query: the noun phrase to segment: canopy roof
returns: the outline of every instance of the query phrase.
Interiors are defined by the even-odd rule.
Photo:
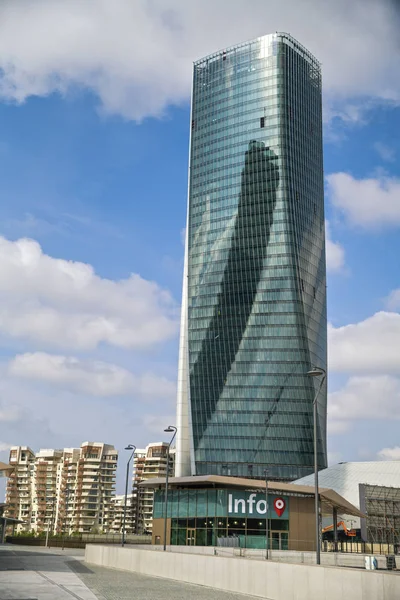
[[[24,521],[19,519],[10,517],[0,516],[0,524],[18,524],[25,523]]]
[[[202,476],[176,477],[169,478],[168,483],[169,487],[174,488],[184,488],[188,487],[203,488],[209,487],[230,488],[239,488],[249,490],[257,490],[262,491],[266,489],[266,484],[265,480],[261,480],[215,475]],[[319,488],[319,493],[321,505],[321,511],[327,514],[331,514],[333,508],[352,516],[361,517],[366,517],[359,509],[333,490],[329,488]],[[289,496],[293,496],[314,497],[314,487],[290,483],[276,482],[271,481],[267,483],[269,492],[276,494],[283,494]],[[161,488],[165,486],[165,478],[154,478],[141,482],[139,486],[149,488]]]

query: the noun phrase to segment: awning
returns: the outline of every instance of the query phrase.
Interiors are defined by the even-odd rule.
[[[18,519],[9,517],[1,516],[0,517],[0,523],[13,524],[19,524],[26,523],[25,521]]]

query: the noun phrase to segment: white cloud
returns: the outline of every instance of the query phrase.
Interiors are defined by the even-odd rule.
[[[21,412],[19,408],[15,406],[11,406],[3,407],[5,406],[0,406],[0,423],[4,423],[17,422],[21,415]]]
[[[375,422],[385,420],[400,420],[400,379],[387,375],[376,375],[378,376],[350,377],[343,388],[330,394],[328,402],[328,434],[344,434],[350,427],[350,421],[371,420]]]
[[[400,308],[400,289],[396,289],[391,292],[388,297],[386,303],[388,308],[392,310],[395,310]]]
[[[313,52],[323,64],[325,90],[330,98],[342,101],[343,107],[335,112],[359,119],[359,103],[348,99],[370,96],[383,101],[400,101],[400,85],[397,73],[400,57],[395,3],[372,0],[337,0],[333,3],[309,0],[306,5],[295,0],[287,0],[279,3],[263,0],[252,0],[251,6],[244,0],[229,0],[229,11],[225,0],[205,0],[198,2],[183,0],[154,0],[150,2],[133,2],[129,0],[68,0],[26,0],[22,2],[3,0],[0,6],[0,66],[2,73],[0,92],[3,97],[20,101],[32,95],[46,95],[56,91],[63,93],[74,87],[87,87],[98,96],[105,111],[136,119],[151,115],[160,115],[169,104],[188,100],[192,60],[232,44],[278,30],[289,31]]]
[[[328,350],[330,372],[349,373],[349,378],[342,388],[329,394],[328,407],[328,431],[330,435],[340,435],[349,431],[353,424],[361,420],[382,421],[400,421],[400,355],[396,350],[400,345],[400,314],[393,312],[379,312],[360,322],[336,328],[331,325],[328,326]]]
[[[345,263],[345,252],[343,248],[339,242],[334,242],[331,238],[331,232],[329,222],[325,220],[326,240],[326,260],[327,268],[328,272],[338,272],[342,271]]]
[[[48,418],[49,410],[43,410],[35,390],[30,386],[26,386],[22,391],[15,385],[2,373],[0,380],[0,439],[9,446],[14,445],[27,445],[44,444],[48,447],[58,447],[58,440],[49,424]],[[58,416],[60,430],[59,434],[62,436],[66,418],[65,413],[69,413],[65,409],[66,404],[62,404]],[[57,407],[58,403],[54,401],[54,395],[49,397],[49,406]]]
[[[396,350],[400,345],[400,314],[393,312],[380,312],[358,323],[336,328],[328,324],[329,364],[330,370],[335,371],[353,373],[357,372],[380,373],[400,372],[400,355]]]
[[[400,225],[400,179],[383,174],[375,178],[357,179],[347,173],[342,172],[327,175],[329,197],[331,202],[339,211],[343,213],[349,222],[367,229],[376,229],[386,226],[391,227]]]
[[[39,244],[33,240],[23,239],[13,242],[0,236],[0,333],[32,342],[37,345],[81,349],[92,349],[103,343],[124,348],[145,348],[174,337],[178,329],[178,310],[169,292],[162,289],[154,282],[146,280],[134,273],[127,279],[115,281],[99,277],[91,265],[51,257],[43,253]]]
[[[395,158],[395,153],[394,149],[385,144],[381,142],[375,142],[374,147],[377,152],[384,161],[390,162],[394,162]]]
[[[169,415],[152,415],[148,414],[144,415],[143,420],[143,424],[149,433],[153,435],[157,435],[157,439],[154,441],[163,441],[171,439],[173,434],[164,433],[164,429],[170,426],[175,424],[176,416],[172,411]]]
[[[10,444],[6,442],[1,442],[0,440],[0,452],[4,452],[9,450],[13,444]]]
[[[400,460],[400,447],[396,445],[396,447],[389,448],[385,448],[381,449],[378,453],[378,458],[382,460],[387,460],[391,461],[391,460],[395,461]]]
[[[347,432],[350,428],[350,424],[348,421],[340,420],[336,420],[330,417],[329,410],[329,403],[328,406],[328,426],[327,428],[329,436],[336,435],[341,435]]]
[[[62,388],[97,396],[119,396],[134,395],[140,398],[154,397],[158,399],[175,397],[175,384],[165,378],[149,373],[138,376],[119,366],[99,361],[83,360],[74,357],[58,356],[37,352],[18,355],[8,364],[7,372],[10,376],[29,380],[49,383]]]
[[[0,379],[0,409],[8,413],[13,407],[18,410],[18,419],[13,421],[0,422],[0,440],[15,445],[28,445],[34,450],[41,448],[77,447],[85,440],[103,441],[115,445],[120,452],[119,468],[117,475],[117,485],[118,493],[123,493],[126,465],[124,447],[129,443],[133,443],[139,447],[144,447],[150,442],[168,438],[163,432],[166,426],[175,422],[174,409],[174,398],[154,395],[150,404],[136,392],[124,397],[93,397],[88,394],[69,391],[67,385],[50,386],[40,382],[33,383],[30,379],[10,377],[3,368]],[[142,416],[151,411],[153,418],[148,427]],[[166,415],[166,425],[160,415]]]

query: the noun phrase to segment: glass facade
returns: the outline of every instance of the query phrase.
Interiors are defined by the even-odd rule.
[[[171,520],[171,545],[193,545],[216,546],[233,537],[238,538],[238,546],[248,548],[266,548],[266,519],[265,512],[257,513],[256,506],[259,502],[265,503],[265,493],[253,494],[256,498],[252,505],[251,516],[247,507],[249,492],[236,492],[237,497],[244,497],[239,503],[246,502],[246,508],[240,503],[236,511],[229,508],[229,495],[235,495],[235,491],[224,489],[169,489],[168,496],[168,513],[167,518]],[[269,532],[269,548],[288,550],[289,538],[289,501],[285,500],[287,507],[281,517],[273,511],[275,495],[269,498],[268,522]],[[165,499],[164,490],[156,490],[154,498],[154,508],[153,519],[159,519],[164,518]]]
[[[262,478],[267,467],[270,480],[294,480],[313,471],[313,401],[319,380],[305,375],[313,365],[326,369],[326,292],[321,87],[320,65],[313,56],[288,34],[273,34],[217,53],[195,63],[193,80],[188,211],[178,389],[177,476],[214,474]],[[326,388],[324,384],[318,403],[318,459],[320,468],[326,467]]]

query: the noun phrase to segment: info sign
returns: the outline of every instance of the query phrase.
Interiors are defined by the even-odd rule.
[[[238,491],[228,491],[228,516],[233,516],[265,519],[267,511],[266,501],[266,497],[265,493],[246,492]],[[268,519],[289,519],[289,502],[287,497],[269,494],[268,497]]]

